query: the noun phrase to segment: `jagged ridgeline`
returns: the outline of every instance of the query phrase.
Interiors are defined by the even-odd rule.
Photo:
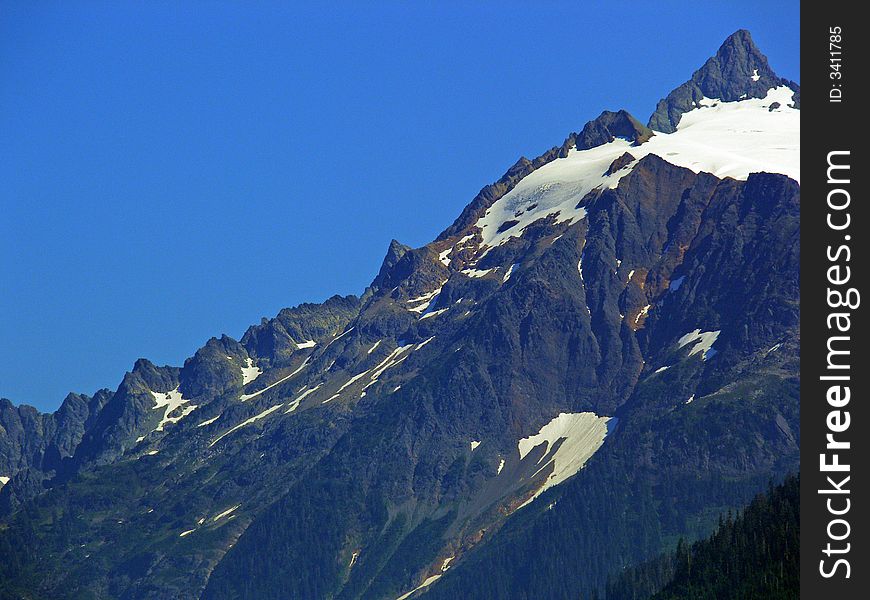
[[[69,396],[54,415],[0,400],[0,598],[299,598],[303,599],[570,598],[603,596],[619,574],[664,558],[714,531],[721,515],[744,506],[760,491],[799,467],[799,86],[776,76],[746,31],[738,31],[691,78],[661,101],[646,126],[625,111],[607,111],[532,161],[523,157],[497,182],[484,188],[436,240],[418,249],[392,241],[381,269],[363,294],[289,308],[249,329],[240,340],[214,337],[181,366],[158,366],[140,359],[115,390]],[[673,578],[669,599],[694,588]]]

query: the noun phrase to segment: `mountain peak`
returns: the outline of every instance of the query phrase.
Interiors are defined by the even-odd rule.
[[[411,248],[406,245],[401,243],[395,239],[392,239],[382,263],[378,274],[370,286],[375,288],[380,287],[383,282],[387,277],[389,272]]]
[[[771,68],[766,57],[756,46],[748,30],[740,29],[729,36],[721,45],[714,56],[710,57],[701,68],[696,71],[689,80],[672,91],[667,97],[660,101],[648,124],[651,129],[668,133],[675,131],[683,113],[693,109],[704,98],[711,98],[726,102],[732,102],[748,98],[764,98],[771,88],[786,86],[795,91],[795,106],[799,108],[799,87],[796,83],[779,77]]]

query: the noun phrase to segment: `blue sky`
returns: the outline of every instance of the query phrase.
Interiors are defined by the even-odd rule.
[[[21,2],[0,3],[0,397],[53,411],[69,390],[90,393],[104,386],[114,389],[138,356],[178,366],[213,334],[240,337],[248,326],[288,305],[362,291],[374,276],[391,238],[420,247],[449,225],[482,186],[498,178],[521,155],[535,157],[605,109],[626,108],[645,123],[659,98],[688,78],[733,30],[747,27],[779,75],[800,81],[798,2],[446,2],[297,3],[243,2]]]

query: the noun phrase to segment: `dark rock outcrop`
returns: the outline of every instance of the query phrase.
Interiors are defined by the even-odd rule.
[[[378,288],[382,287],[384,281],[392,269],[399,261],[411,248],[393,239],[390,244],[386,255],[383,261],[377,276],[376,276],[371,285],[372,288]]]
[[[578,150],[585,150],[611,142],[616,138],[622,138],[632,141],[635,146],[644,143],[654,135],[653,131],[646,127],[625,110],[620,110],[616,112],[605,111],[597,118],[587,123],[576,139],[576,146]]]
[[[630,164],[636,160],[634,156],[627,152],[624,152],[621,156],[614,160],[608,168],[606,172],[607,175],[610,175]]]

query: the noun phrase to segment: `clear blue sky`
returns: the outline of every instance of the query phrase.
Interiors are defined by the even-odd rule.
[[[0,396],[53,411],[69,390],[91,393],[104,386],[114,389],[138,356],[178,366],[213,334],[240,337],[247,326],[292,304],[362,291],[375,274],[391,237],[416,247],[429,241],[452,221],[482,186],[496,179],[521,155],[536,156],[605,109],[626,108],[645,122],[658,99],[687,78],[737,28],[748,28],[779,74],[799,81],[798,2],[346,2],[314,7],[311,3],[231,2],[28,2],[0,2]]]

